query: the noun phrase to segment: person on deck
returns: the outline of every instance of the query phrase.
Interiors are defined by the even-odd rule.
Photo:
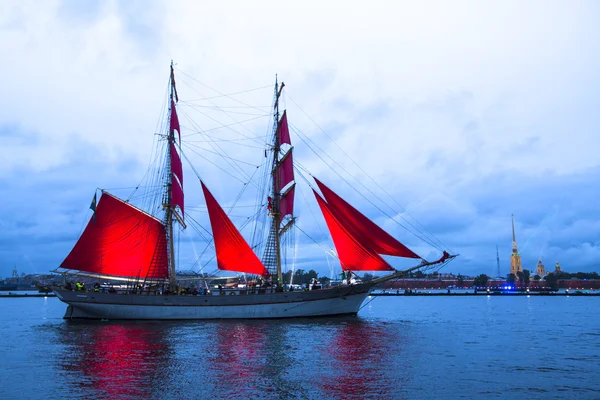
[[[348,270],[346,274],[347,280],[347,284],[350,285],[352,284],[352,271]]]

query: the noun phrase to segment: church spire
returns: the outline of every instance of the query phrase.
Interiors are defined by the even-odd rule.
[[[516,238],[515,234],[514,221],[514,214],[512,214],[512,238],[513,240],[512,245],[511,264],[510,273],[516,276],[518,275],[518,272],[522,272],[522,268],[520,256],[517,249]]]
[[[514,224],[514,214],[511,214],[512,218],[512,252],[514,253],[518,253],[516,241],[515,231]]]

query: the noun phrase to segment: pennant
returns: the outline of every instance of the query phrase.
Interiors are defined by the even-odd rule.
[[[93,199],[91,203],[90,208],[93,212],[94,223],[96,223],[96,216],[97,198],[97,193],[95,193]]]

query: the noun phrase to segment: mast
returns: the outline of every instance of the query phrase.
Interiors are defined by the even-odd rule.
[[[273,156],[272,181],[273,193],[271,215],[272,213],[272,231],[274,235],[275,259],[277,279],[276,285],[278,290],[282,288],[282,271],[280,246],[281,248],[279,228],[282,217],[280,211],[280,206],[281,194],[280,189],[277,184],[278,178],[279,165],[280,161],[278,156],[280,151],[281,144],[277,132],[279,125],[280,112],[279,111],[279,100],[284,85],[283,81],[280,88],[278,85],[277,77],[276,75],[275,90],[274,121],[273,135],[274,137],[274,144],[272,148]]]
[[[176,291],[177,287],[176,279],[175,258],[173,234],[173,218],[174,212],[172,202],[172,188],[173,174],[171,162],[171,144],[174,143],[174,130],[172,124],[169,124],[168,145],[167,163],[168,167],[167,182],[166,223],[169,254],[169,282],[171,291]],[[173,78],[173,62],[171,59],[170,71],[171,69],[170,80],[170,91],[169,114],[171,117],[171,108],[173,104],[174,92],[175,92]]]

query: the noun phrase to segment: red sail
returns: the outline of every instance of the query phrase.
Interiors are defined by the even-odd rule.
[[[170,149],[171,169],[172,173],[177,177],[182,188],[183,186],[183,177],[182,164],[181,159],[176,150],[176,147],[172,141],[170,144]]]
[[[183,190],[176,178],[172,178],[172,186],[171,184],[172,192],[172,205],[175,206],[179,206],[180,209],[183,217],[184,214],[184,195]]]
[[[279,126],[276,133],[277,139],[279,144],[290,144],[291,146],[291,142],[289,133],[289,129],[287,120],[286,111],[284,111],[282,118],[281,118]]]
[[[313,189],[313,192],[317,200],[325,219],[330,232],[342,266],[343,270],[389,271],[393,269],[385,260],[371,249],[362,244],[347,230],[342,222],[338,220],[325,201]]]
[[[179,142],[181,142],[181,138],[180,134],[181,132],[178,117],[175,106],[175,102],[171,99],[171,106],[170,127],[170,131],[174,131],[177,130],[179,138]]]
[[[283,194],[280,200],[279,206],[281,217],[289,214],[293,214],[294,202],[295,184]]]
[[[164,226],[159,220],[147,214],[107,193],[103,193],[96,209],[95,220],[92,218],[72,250],[60,266],[62,268],[106,275],[125,277],[135,277],[145,279],[160,279],[168,277],[168,264],[166,239]]]
[[[276,171],[277,175],[276,179],[277,185],[276,190],[280,191],[287,185],[294,180],[293,160],[292,155],[292,150],[289,150],[284,156],[280,162],[278,166]]]
[[[221,207],[202,181],[200,181],[205,197],[214,238],[218,268],[222,270],[227,270],[254,274],[269,275],[269,273],[239,232]]]
[[[421,258],[374,223],[348,203],[317,179],[314,178],[330,208],[339,220],[344,222],[347,228],[351,231],[352,235],[361,240],[361,242],[365,243],[378,254],[382,254],[410,258]]]

